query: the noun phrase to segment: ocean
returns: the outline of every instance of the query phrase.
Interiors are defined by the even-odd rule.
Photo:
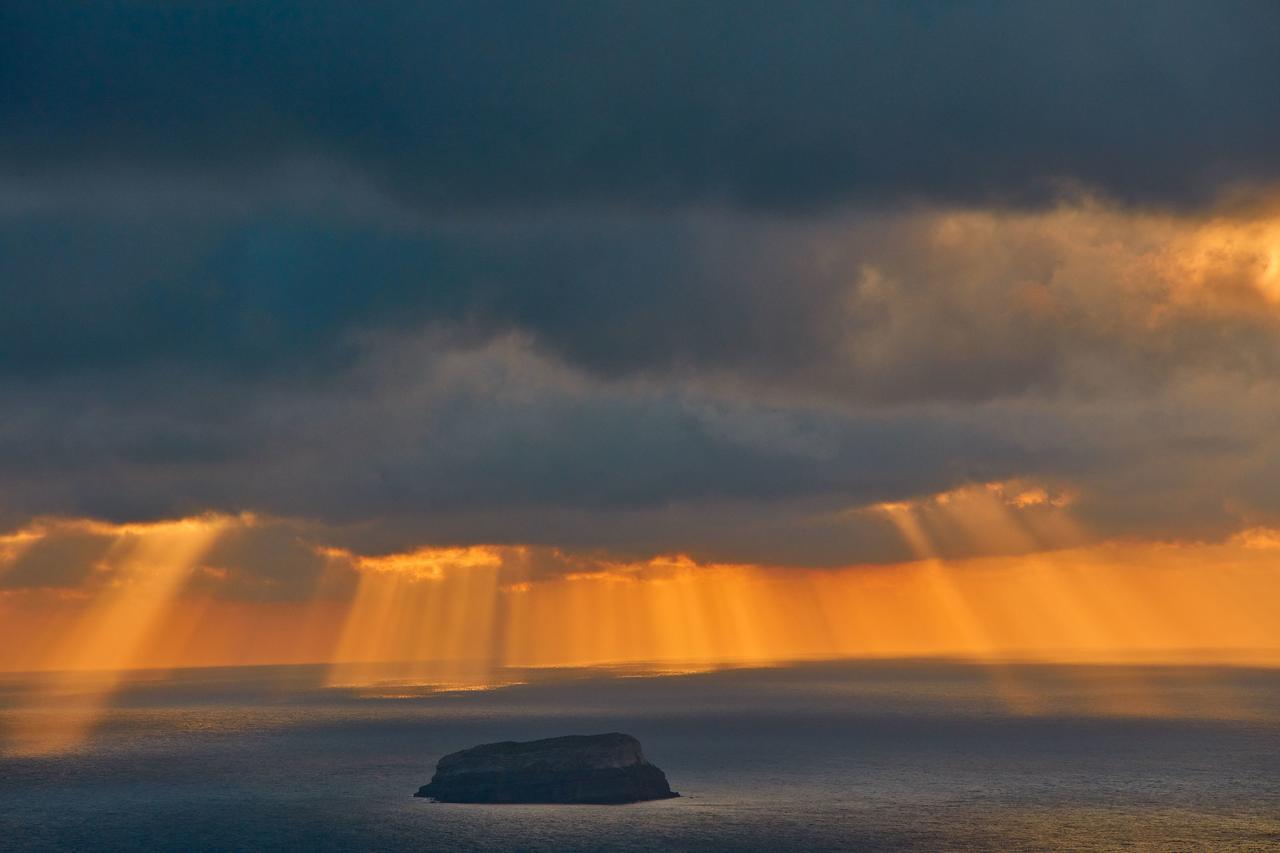
[[[56,728],[78,713],[75,682],[44,675],[0,675],[0,850],[148,851],[785,850],[945,851],[950,850],[1280,850],[1280,673],[1247,667],[983,665],[946,661],[862,661],[691,671],[643,667],[493,671],[435,680],[396,668],[360,673],[360,685],[332,686],[334,675],[322,667],[266,667],[131,673],[121,679],[78,741],[44,754],[24,746],[20,733]],[[631,732],[682,795],[679,799],[622,806],[493,806],[438,804],[411,797],[443,754],[483,742],[608,731]]]

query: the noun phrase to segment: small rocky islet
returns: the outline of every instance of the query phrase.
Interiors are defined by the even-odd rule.
[[[621,804],[677,797],[663,771],[645,760],[639,741],[630,735],[616,732],[596,735],[574,735],[523,742],[508,741],[480,745],[444,756],[439,760],[432,780],[414,795],[441,802],[503,804],[531,803],[552,804]]]

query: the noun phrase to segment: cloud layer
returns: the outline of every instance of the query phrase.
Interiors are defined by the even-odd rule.
[[[828,567],[920,557],[877,507],[1008,481],[1072,496],[1073,539],[1221,537],[1279,519],[1280,228],[1272,199],[1280,118],[1261,103],[1280,74],[1274,6],[1014,4],[777,7],[644,4],[225,5],[102,3],[71,8],[11,4],[0,16],[0,397],[0,522],[13,531],[42,516],[134,521],[250,511],[282,524],[222,540],[207,567],[246,596],[271,597],[324,570],[323,547],[370,555],[428,544],[532,545],[571,560],[688,553],[700,560]],[[70,584],[69,566],[92,566],[100,540],[80,532],[30,550],[4,577],[10,587]],[[1011,546],[979,537],[941,536],[940,557],[1009,552]]]
[[[1271,82],[1280,76],[1280,11],[1265,1],[1205,5],[1166,1],[1116,4],[1040,3],[809,3],[801,11],[766,3],[388,3],[374,7],[330,2],[283,2],[230,8],[220,2],[9,4],[0,25],[6,96],[0,109],[0,148],[12,173],[78,174],[109,168],[133,173],[196,172],[250,184],[283,161],[303,156],[348,164],[415,206],[440,207],[595,202],[667,204],[707,200],[785,209],[852,200],[1036,201],[1075,181],[1128,201],[1189,204],[1236,184],[1276,180],[1280,121],[1270,106]]]

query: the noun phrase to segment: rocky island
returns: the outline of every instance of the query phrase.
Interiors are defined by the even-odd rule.
[[[662,770],[646,761],[637,738],[619,732],[596,735],[575,735],[524,742],[510,741],[480,745],[444,756],[439,761],[430,784],[422,786],[414,796],[455,803],[493,803],[618,804],[675,797]]]

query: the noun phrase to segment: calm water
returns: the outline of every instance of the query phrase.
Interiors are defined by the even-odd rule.
[[[56,724],[62,701],[40,678],[0,678],[0,848],[7,850],[770,850],[1280,850],[1280,675],[1266,670],[1007,666],[997,670],[954,663],[821,664],[646,678],[627,671],[502,672],[498,679],[528,682],[493,690],[440,692],[419,684],[389,683],[366,689],[324,688],[322,670],[302,667],[191,671],[129,678],[83,744],[57,756],[15,755],[14,732],[34,724]],[[634,733],[684,798],[622,807],[480,806],[433,804],[410,797],[443,754],[478,742],[613,730]]]

